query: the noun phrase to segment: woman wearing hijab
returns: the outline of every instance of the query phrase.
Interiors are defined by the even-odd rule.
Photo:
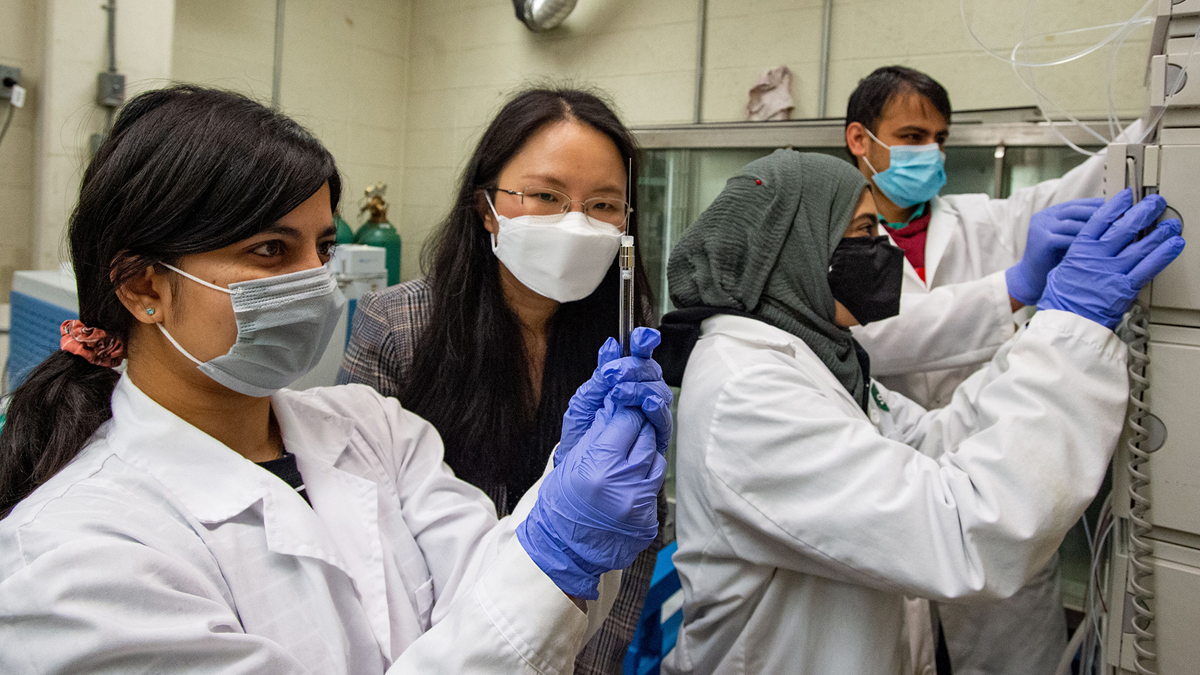
[[[678,566],[685,598],[683,628],[666,673],[852,673],[865,675],[910,672],[904,601],[906,595],[946,600],[1011,595],[1044,566],[1098,489],[1121,430],[1128,389],[1125,348],[1112,330],[1141,287],[1178,255],[1183,246],[1177,221],[1166,221],[1141,241],[1133,241],[1166,207],[1160,197],[1134,204],[1126,192],[1097,209],[1061,264],[1051,274],[1037,314],[984,369],[961,385],[948,407],[930,412],[870,380],[869,360],[851,337],[849,326],[892,316],[898,309],[902,253],[878,235],[872,194],[855,168],[831,157],[780,151],[744,167],[676,247],[669,264],[670,295],[681,311],[664,319],[664,333],[691,325],[699,333],[683,375],[677,426]]]

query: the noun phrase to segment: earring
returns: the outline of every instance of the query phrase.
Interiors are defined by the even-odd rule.
[[[155,314],[155,309],[153,308],[147,308],[146,311],[147,315],[151,315],[151,316]]]

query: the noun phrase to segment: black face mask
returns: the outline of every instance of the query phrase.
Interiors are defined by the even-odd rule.
[[[899,314],[903,275],[904,251],[891,244],[887,235],[876,237],[855,237],[842,239],[833,252],[827,279],[834,298],[842,304],[863,325]]]

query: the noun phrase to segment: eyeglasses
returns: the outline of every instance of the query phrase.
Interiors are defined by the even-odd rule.
[[[620,199],[608,197],[595,197],[581,201],[572,199],[564,193],[553,189],[537,187],[527,187],[520,191],[498,188],[492,190],[519,197],[522,208],[526,211],[526,215],[545,216],[566,214],[574,203],[580,203],[584,214],[589,217],[619,227],[625,223],[629,215],[633,210],[628,203]]]

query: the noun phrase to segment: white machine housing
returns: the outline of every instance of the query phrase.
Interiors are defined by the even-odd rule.
[[[1118,519],[1106,597],[1109,615],[1105,628],[1106,672],[1114,674],[1148,672],[1169,675],[1200,673],[1200,502],[1200,419],[1191,404],[1200,388],[1200,236],[1200,137],[1200,48],[1192,49],[1200,26],[1200,0],[1159,0],[1148,70],[1150,97],[1149,121],[1161,114],[1161,122],[1141,143],[1109,145],[1106,163],[1106,198],[1130,185],[1137,197],[1157,192],[1170,204],[1163,218],[1179,217],[1183,224],[1183,236],[1191,241],[1180,257],[1155,279],[1142,298],[1149,305],[1148,388],[1144,397],[1157,430],[1148,442],[1153,453],[1143,469],[1151,481],[1143,491],[1152,501],[1149,509],[1153,601],[1153,658],[1139,670],[1135,662],[1130,554],[1130,455],[1124,438],[1114,459],[1113,512]]]
[[[289,388],[301,390],[319,386],[334,386],[349,339],[349,334],[357,301],[365,294],[384,289],[387,285],[386,250],[380,247],[352,244],[338,244],[335,249],[330,263],[342,292],[347,299],[333,336],[322,358],[316,367]]]

